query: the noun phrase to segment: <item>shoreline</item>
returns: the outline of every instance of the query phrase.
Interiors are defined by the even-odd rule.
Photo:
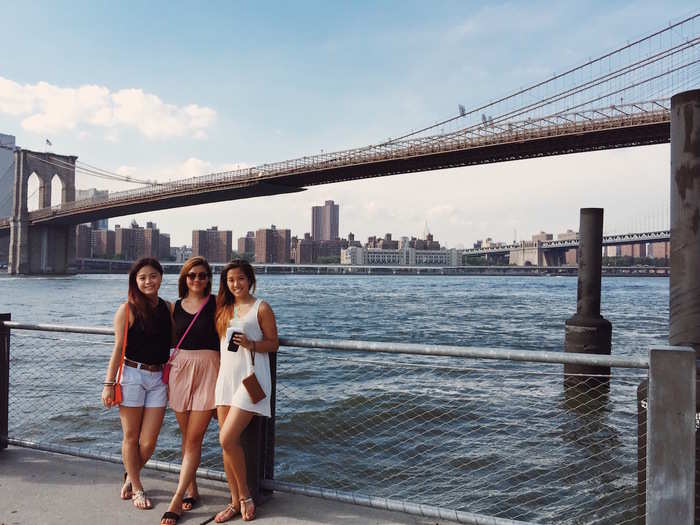
[[[391,276],[444,276],[525,277],[578,277],[578,268],[557,268],[495,267],[490,269],[462,267],[458,268],[409,268],[401,269],[378,267],[355,269],[351,267],[346,269],[326,268],[311,269],[307,268],[296,268],[287,266],[283,268],[272,268],[268,267],[256,272],[260,275],[319,276]],[[633,277],[668,278],[670,274],[669,268],[639,267],[610,267],[602,269],[602,277]],[[62,278],[80,275],[124,275],[128,274],[130,263],[126,263],[123,268],[113,268],[108,270],[88,269],[62,274],[37,274],[15,275],[0,273],[0,278],[7,277],[51,277]],[[164,274],[177,275],[181,267],[164,266]],[[211,265],[214,273],[220,273],[223,264],[216,263]]]

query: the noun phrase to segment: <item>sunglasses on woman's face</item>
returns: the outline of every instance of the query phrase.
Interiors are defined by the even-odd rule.
[[[207,279],[209,275],[205,272],[190,272],[186,274],[187,279],[194,281],[196,279],[202,280],[202,281]]]

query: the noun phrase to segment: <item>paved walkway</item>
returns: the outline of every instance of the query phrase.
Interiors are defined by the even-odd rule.
[[[144,511],[136,509],[130,502],[119,500],[119,482],[122,471],[119,465],[15,447],[10,447],[0,453],[0,525],[58,525],[62,524],[157,525],[176,486],[175,475],[148,470],[144,471],[143,482],[154,505],[154,510]],[[434,525],[437,521],[303,496],[275,493],[271,500],[257,510],[258,517],[254,523],[262,525],[348,524],[411,524]],[[203,479],[199,484],[203,504],[185,514],[179,523],[189,525],[210,523],[216,512],[224,507],[230,497],[223,484]],[[244,522],[238,517],[231,522],[239,525]]]

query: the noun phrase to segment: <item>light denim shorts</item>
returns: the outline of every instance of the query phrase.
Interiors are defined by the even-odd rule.
[[[153,372],[135,368],[124,365],[121,381],[123,400],[121,405],[128,407],[166,407],[168,398],[167,391],[167,385],[162,382],[162,371]]]

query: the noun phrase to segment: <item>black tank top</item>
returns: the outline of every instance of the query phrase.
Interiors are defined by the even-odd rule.
[[[168,306],[162,299],[158,297],[158,303],[153,313],[153,318],[150,326],[145,327],[139,319],[135,319],[128,331],[125,357],[131,360],[146,364],[164,364],[169,358],[172,343],[171,318]]]
[[[213,350],[218,352],[220,348],[220,342],[215,325],[215,321],[216,301],[211,297],[197,319],[180,346],[184,350]],[[181,300],[178,300],[175,305],[173,313],[173,317],[175,324],[175,345],[180,339],[187,329],[195,314],[191,314],[185,311],[181,305]]]

